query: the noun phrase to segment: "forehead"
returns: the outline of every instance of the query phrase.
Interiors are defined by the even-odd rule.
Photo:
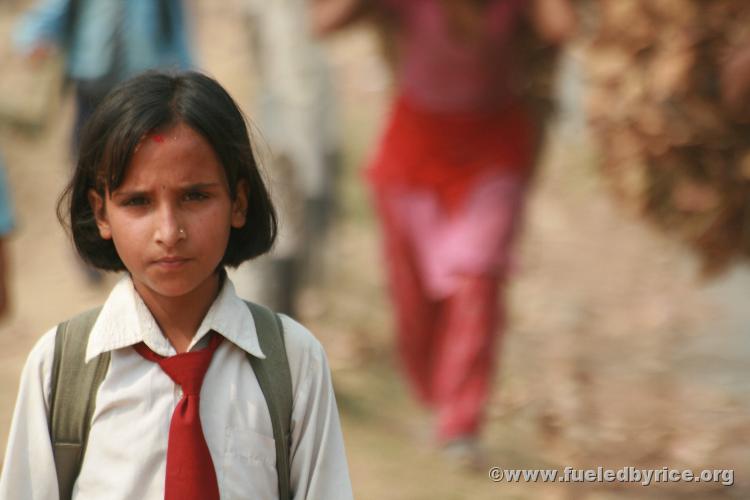
[[[134,152],[125,173],[124,179],[118,189],[135,187],[148,188],[152,184],[160,184],[164,187],[176,186],[187,183],[227,182],[225,172],[213,148],[203,136],[185,124],[180,123],[170,128],[144,136]]]

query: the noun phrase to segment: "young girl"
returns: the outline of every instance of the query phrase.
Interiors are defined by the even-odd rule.
[[[542,36],[551,44],[560,41],[571,27],[572,15],[566,0],[312,0],[317,31],[323,33],[344,26],[364,12],[373,10],[388,22],[397,87],[388,123],[368,172],[382,227],[391,294],[395,307],[399,353],[409,382],[420,400],[435,410],[437,418],[436,439],[453,453],[476,463],[476,444],[495,363],[498,340],[504,321],[501,305],[513,238],[519,221],[531,171],[537,134],[530,113],[517,92],[520,68],[514,57],[513,35],[524,15],[530,15]]]
[[[71,496],[75,499],[264,499],[279,498],[273,426],[266,401],[247,355],[264,359],[252,313],[236,293],[224,269],[267,252],[276,235],[275,213],[252,153],[245,122],[236,104],[218,83],[204,75],[147,73],[121,85],[99,106],[83,133],[79,163],[60,206],[68,215],[76,247],[84,259],[102,270],[127,271],[109,296],[91,329],[86,351],[86,363],[104,353],[110,353],[110,363],[97,392],[85,454]],[[320,343],[302,326],[286,316],[280,316],[294,393],[289,440],[291,491],[294,499],[348,499],[352,496],[339,421],[327,360]],[[41,337],[24,367],[0,483],[0,498],[51,500],[59,497],[49,418],[52,365],[56,328]],[[180,378],[200,365],[206,370],[202,383]]]

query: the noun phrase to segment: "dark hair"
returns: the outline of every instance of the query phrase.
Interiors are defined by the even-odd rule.
[[[126,269],[112,241],[101,239],[88,197],[89,189],[94,188],[104,199],[107,189],[112,192],[123,182],[127,168],[139,143],[149,133],[183,123],[204,137],[215,151],[226,174],[232,199],[236,197],[238,181],[245,180],[248,186],[248,204],[246,222],[242,228],[232,228],[228,244],[221,264],[232,267],[269,251],[276,237],[277,229],[276,214],[253,153],[245,120],[234,100],[214,79],[196,72],[169,73],[150,71],[120,84],[99,105],[82,131],[77,164],[72,179],[59,199],[57,209],[58,218],[65,227],[67,217],[75,247],[84,260],[100,269],[117,271]]]

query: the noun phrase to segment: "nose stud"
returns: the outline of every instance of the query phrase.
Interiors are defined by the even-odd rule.
[[[186,236],[186,232],[184,228],[179,228],[178,231],[179,236],[184,239]]]

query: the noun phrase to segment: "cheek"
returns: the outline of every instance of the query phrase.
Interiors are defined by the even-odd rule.
[[[111,238],[119,254],[132,253],[135,249],[142,248],[149,238],[150,230],[146,221],[130,218],[123,218],[116,215],[110,218],[110,226]]]
[[[216,207],[211,210],[201,214],[196,214],[192,217],[189,224],[191,228],[190,234],[194,234],[203,246],[225,246],[230,233],[231,225],[231,220],[230,213],[227,207]]]

